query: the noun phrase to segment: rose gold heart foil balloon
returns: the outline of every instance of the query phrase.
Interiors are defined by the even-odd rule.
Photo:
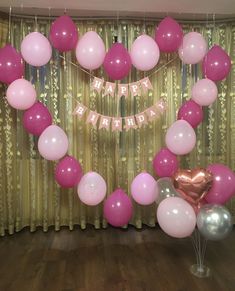
[[[212,173],[205,169],[201,168],[197,168],[192,170],[180,169],[176,172],[173,178],[174,180],[174,185],[176,189],[186,201],[190,203],[194,208],[196,213],[198,208],[199,210],[202,203],[203,204],[202,200],[205,196],[212,185],[213,180],[213,176]]]

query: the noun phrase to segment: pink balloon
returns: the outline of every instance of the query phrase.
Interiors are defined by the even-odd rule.
[[[202,106],[207,106],[212,104],[216,99],[218,95],[218,91],[217,87],[215,83],[209,79],[204,79],[197,81],[194,85],[192,89],[192,100],[196,102],[198,104]]]
[[[24,65],[23,60],[20,53],[17,52],[15,48],[8,44],[4,47],[0,49],[0,82],[6,83],[9,84],[16,80],[17,79],[21,79],[24,74]]]
[[[7,101],[13,108],[23,110],[30,108],[35,102],[36,100],[36,92],[32,84],[28,81],[24,79],[17,79],[10,84],[6,92]]]
[[[56,167],[55,172],[55,178],[58,184],[62,187],[67,188],[71,188],[77,185],[81,179],[83,174],[82,169],[80,164],[74,157],[66,155],[62,160],[60,160]]]
[[[54,125],[51,125],[45,129],[40,136],[38,142],[38,148],[41,155],[41,156],[47,160],[58,160],[62,158],[66,153],[68,149],[68,140],[67,136],[63,130],[58,126]]]
[[[178,112],[178,119],[184,120],[188,122],[193,128],[196,128],[203,120],[203,112],[202,107],[192,100],[188,100],[181,106]]]
[[[235,193],[235,175],[233,171],[229,168],[226,166],[222,164],[212,164],[207,167],[207,171],[208,169],[213,175],[213,183],[211,188],[205,197],[205,199],[208,203],[223,204],[224,204],[230,200],[231,198]]]
[[[184,120],[177,120],[177,121],[173,123],[167,131],[165,139],[166,144],[169,150],[173,153],[177,155],[183,155],[187,154],[192,151],[195,146],[196,142],[196,135],[194,130],[189,123]]]
[[[203,60],[202,67],[203,73],[205,77],[212,80],[213,81],[219,81],[225,79],[229,73],[231,69],[231,60],[227,53],[219,46],[218,45],[214,45],[207,53]]]
[[[129,73],[131,68],[131,59],[129,54],[126,48],[120,43],[116,43],[112,45],[112,46],[106,54],[103,65],[106,72],[111,79],[116,80],[121,80],[126,77]]]
[[[53,46],[61,52],[66,52],[76,48],[77,43],[78,39],[78,31],[76,26],[72,19],[67,15],[63,15],[59,17],[52,23],[50,31],[49,38]]]
[[[76,51],[76,58],[80,65],[86,69],[90,70],[94,70],[100,67],[102,64],[104,60],[105,56],[105,47],[103,42],[99,35],[95,32],[94,31],[90,31],[86,33],[85,33],[80,39],[77,44]]]
[[[156,201],[157,198],[159,194],[159,190],[157,184],[157,183],[153,177],[149,174],[145,172],[143,172],[136,176],[132,182],[131,187],[131,194],[133,198],[138,204],[145,205],[149,205]]]
[[[47,38],[42,34],[38,32],[32,32],[27,35],[23,40],[21,44],[21,53],[23,57],[24,60],[29,64],[37,67],[42,66],[48,63],[51,58],[52,53],[52,49],[50,44]]]
[[[24,112],[23,119],[23,125],[26,130],[30,133],[37,136],[41,135],[41,134],[46,128],[52,124],[52,118],[50,113],[46,106],[42,103],[38,101],[31,107],[26,111]]]
[[[93,206],[97,205],[102,202],[105,197],[107,188],[106,183],[102,176],[95,172],[87,172],[81,179],[77,189],[78,193],[78,196],[83,203],[90,206]]]
[[[104,204],[104,216],[107,220],[110,225],[117,227],[121,227],[129,223],[133,213],[133,209],[131,200],[125,192],[121,189],[117,189],[110,195],[108,197]]]
[[[165,17],[159,24],[155,32],[155,39],[159,47],[160,51],[165,52],[172,52],[177,51],[180,46],[182,42],[183,36],[183,32],[181,27],[173,18],[169,17]]]
[[[174,175],[178,168],[178,161],[176,155],[175,155],[166,148],[162,148],[155,156],[153,162],[153,167],[156,173],[159,177],[170,177]]]
[[[207,43],[203,36],[199,33],[195,32],[189,32],[183,37],[183,41],[179,49],[179,56],[183,63],[188,64],[195,64],[201,61],[204,57],[207,51]]]
[[[194,211],[191,205],[183,199],[178,197],[170,197],[163,200],[159,205],[157,211],[157,219],[160,226],[164,232],[173,237],[180,238],[184,238],[190,236],[194,230],[196,225],[196,216]]]
[[[158,63],[160,54],[158,46],[154,40],[154,39],[147,35],[144,34],[140,36],[133,42],[130,53],[132,63],[135,68],[142,71],[147,71],[153,69],[156,65]]]

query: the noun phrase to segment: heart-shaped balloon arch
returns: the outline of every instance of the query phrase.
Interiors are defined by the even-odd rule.
[[[21,44],[21,55],[13,48],[8,45],[0,50],[0,80],[9,84],[6,95],[8,102],[15,109],[26,110],[23,117],[23,125],[29,133],[39,136],[38,147],[40,154],[47,160],[60,160],[56,166],[55,179],[63,187],[72,187],[77,186],[78,195],[82,202],[88,205],[96,205],[102,202],[106,195],[106,182],[97,172],[89,172],[83,175],[80,164],[74,157],[66,156],[69,144],[67,136],[59,126],[52,124],[52,120],[49,110],[40,102],[36,102],[36,91],[30,82],[22,78],[24,67],[22,57],[29,64],[37,67],[47,64],[53,52],[50,43],[61,52],[65,52],[76,49],[76,57],[80,65],[85,69],[92,70],[99,68],[102,64],[109,77],[117,81],[128,75],[132,65],[139,70],[145,71],[153,69],[159,61],[160,51],[170,53],[178,50],[179,56],[185,64],[195,64],[202,61],[202,68],[205,78],[196,82],[192,89],[192,98],[181,106],[178,113],[178,120],[171,125],[166,134],[165,142],[167,147],[160,150],[156,155],[153,161],[153,167],[160,178],[157,182],[151,175],[145,172],[141,173],[134,178],[131,185],[131,195],[136,202],[142,205],[148,205],[156,201],[159,205],[157,211],[157,216],[159,224],[166,233],[174,237],[185,237],[191,235],[196,225],[201,233],[207,238],[215,240],[224,238],[232,228],[232,220],[229,212],[222,204],[226,203],[235,192],[235,175],[229,168],[221,164],[213,164],[206,169],[182,170],[178,169],[178,163],[176,155],[184,155],[192,151],[196,143],[196,135],[194,129],[202,122],[203,116],[202,106],[207,106],[213,103],[217,97],[217,87],[214,82],[224,79],[229,73],[231,65],[231,60],[225,51],[220,46],[213,46],[208,52],[206,42],[202,35],[196,32],[190,32],[183,36],[182,28],[174,19],[167,17],[161,21],[156,29],[155,40],[146,34],[139,36],[134,42],[129,53],[121,43],[115,43],[106,54],[104,43],[95,31],[86,32],[78,41],[78,34],[77,27],[69,16],[63,15],[55,20],[51,27],[49,40],[38,32],[32,32],[25,37]],[[132,216],[132,201],[122,189],[117,189],[104,201],[104,215],[108,222],[114,226],[122,226],[128,223]]]

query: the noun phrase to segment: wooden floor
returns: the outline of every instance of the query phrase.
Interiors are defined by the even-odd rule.
[[[206,261],[212,270],[212,277],[205,279],[198,279],[190,274],[189,267],[195,260],[190,239],[179,240],[171,238],[164,234],[158,229],[145,229],[138,231],[131,227],[127,230],[109,228],[105,230],[95,230],[91,227],[84,231],[77,229],[71,232],[67,228],[57,232],[51,229],[48,233],[44,233],[39,229],[35,234],[25,230],[12,236],[0,237],[0,291],[32,291],[36,290],[51,291],[73,291],[77,290],[86,291],[172,291],[196,290],[235,291],[235,230],[225,241],[209,243],[206,255]]]

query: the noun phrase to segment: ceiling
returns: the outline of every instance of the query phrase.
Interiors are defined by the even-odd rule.
[[[188,18],[193,19],[211,19],[214,13],[216,19],[223,18],[231,18],[235,17],[235,0],[153,0],[84,0],[5,0],[0,0],[0,11],[8,13],[11,5],[13,14],[45,15],[61,15],[66,8],[68,14],[72,16],[89,17],[117,17],[117,13],[121,17],[154,17],[158,16],[161,17],[169,14],[179,19]]]

